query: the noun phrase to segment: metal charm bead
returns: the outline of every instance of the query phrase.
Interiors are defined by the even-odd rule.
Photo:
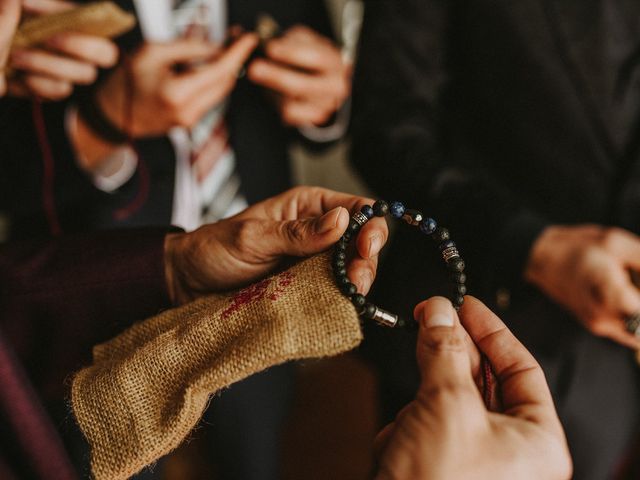
[[[632,334],[636,336],[640,337],[640,312],[635,312],[635,313],[627,317],[625,321],[627,331]]]
[[[381,325],[389,327],[393,327],[397,324],[398,320],[398,316],[379,308],[379,307],[375,306],[375,310],[373,314],[372,319]]]
[[[416,210],[406,209],[404,214],[401,218],[408,224],[414,226],[418,226],[423,219],[422,213]]]
[[[361,227],[365,224],[366,224],[369,219],[365,214],[359,211],[355,213],[352,217],[353,220],[358,223]]]
[[[442,255],[445,262],[449,262],[449,260],[460,257],[458,250],[455,246],[447,248],[446,249],[442,251]]]

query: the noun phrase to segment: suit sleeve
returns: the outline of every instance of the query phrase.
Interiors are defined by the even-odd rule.
[[[0,249],[0,326],[12,343],[21,360],[29,367],[32,378],[39,379],[38,385],[45,394],[59,395],[64,378],[90,359],[91,349],[94,344],[104,342],[136,321],[149,317],[170,306],[170,302],[165,282],[164,263],[164,239],[167,229],[140,229],[88,234],[49,240],[6,245]]]
[[[546,220],[518,203],[516,195],[481,168],[481,159],[472,151],[454,155],[443,103],[454,80],[448,65],[447,50],[447,36],[452,8],[446,0],[371,0],[365,3],[365,15],[354,81],[354,110],[351,129],[352,143],[351,159],[355,167],[376,193],[390,200],[402,200],[432,216],[450,228],[464,255],[494,283],[494,287],[507,286],[520,279],[532,243],[546,225]]]

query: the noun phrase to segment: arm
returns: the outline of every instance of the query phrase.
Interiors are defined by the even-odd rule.
[[[367,2],[354,84],[352,131],[352,162],[373,189],[387,199],[406,199],[407,203],[424,209],[449,227],[472,259],[481,254],[493,262],[476,268],[491,275],[495,288],[520,280],[531,243],[546,224],[545,220],[523,207],[510,191],[478,168],[477,164],[481,159],[468,155],[466,159],[454,163],[444,130],[449,119],[442,109],[444,94],[449,86],[446,52],[449,47],[445,40],[450,20],[448,2],[433,0],[411,0],[393,1],[378,0]]]

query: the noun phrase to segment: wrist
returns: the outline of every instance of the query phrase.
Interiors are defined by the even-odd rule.
[[[166,235],[164,243],[164,267],[166,284],[170,300],[174,305],[179,303],[182,296],[181,277],[179,271],[179,260],[181,248],[183,233],[170,233]]]
[[[545,267],[548,263],[550,258],[550,253],[549,248],[555,248],[556,242],[559,232],[560,227],[554,226],[548,226],[541,231],[537,238],[535,238],[532,244],[529,255],[525,264],[524,275],[524,279],[531,284],[538,284],[543,271]]]

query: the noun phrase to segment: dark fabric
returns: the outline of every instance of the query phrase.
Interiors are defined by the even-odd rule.
[[[0,248],[0,400],[0,472],[4,478],[68,479],[76,478],[64,451],[62,442],[40,401],[53,401],[57,404],[65,395],[65,378],[90,360],[92,346],[108,339],[135,321],[143,319],[171,305],[166,288],[164,265],[164,245],[165,229],[134,230],[72,236],[49,241],[24,242],[6,245]],[[65,429],[78,433],[72,424]],[[70,417],[68,411],[59,418]]]
[[[366,9],[354,88],[352,130],[352,162],[378,195],[390,200],[399,199],[448,225],[466,261],[470,291],[495,307],[497,292],[510,292],[511,306],[501,314],[539,358],[547,371],[571,444],[578,479],[607,479],[637,426],[640,397],[633,353],[609,342],[591,337],[568,315],[522,281],[522,273],[532,243],[546,225],[590,223],[619,226],[640,233],[639,91],[640,3],[629,0],[483,0],[461,1],[429,0],[369,0]],[[441,260],[424,247],[425,238],[401,228],[382,268],[374,292],[380,303],[410,316],[413,305],[433,293],[447,294]],[[403,373],[411,368],[414,337],[394,336],[390,347],[374,328],[369,340],[395,359],[380,367],[390,385],[388,414],[413,393],[416,378]]]

